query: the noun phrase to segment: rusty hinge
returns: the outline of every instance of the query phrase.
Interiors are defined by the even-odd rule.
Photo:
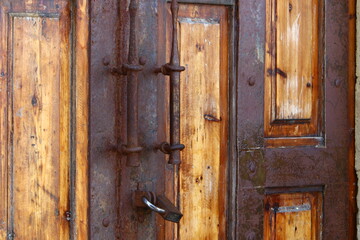
[[[12,232],[9,232],[7,236],[7,240],[14,240],[15,238],[15,234],[12,230]]]
[[[70,222],[72,219],[72,212],[70,211],[66,211],[65,214],[65,219]]]

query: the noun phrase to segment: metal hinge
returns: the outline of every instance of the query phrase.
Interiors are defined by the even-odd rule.
[[[66,220],[70,222],[72,219],[72,212],[71,211],[67,211],[66,210],[65,215]]]
[[[14,240],[15,238],[15,233],[14,232],[10,232],[9,234],[8,232],[7,239],[8,240]]]

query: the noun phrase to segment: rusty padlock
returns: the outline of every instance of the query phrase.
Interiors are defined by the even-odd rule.
[[[140,207],[141,208],[146,207],[151,210],[160,214],[165,220],[177,223],[179,223],[179,222],[183,215],[174,205],[171,201],[164,196],[163,195],[159,196],[154,196],[154,194],[149,192],[136,191],[134,200],[135,204],[136,207]],[[156,203],[156,205],[152,203],[152,201]],[[140,197],[141,199],[141,204],[140,201]]]
[[[157,197],[157,206],[160,208],[165,210],[165,212],[160,214],[165,220],[177,223],[179,223],[179,222],[183,215],[174,205],[169,199],[162,195]]]

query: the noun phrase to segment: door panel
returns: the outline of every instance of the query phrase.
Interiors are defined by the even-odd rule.
[[[130,29],[128,1],[108,0],[101,2],[93,0],[92,61],[91,79],[93,94],[91,101],[92,116],[91,185],[91,206],[92,236],[120,239],[213,239],[288,239],[289,235],[301,239],[351,239],[353,235],[353,161],[352,89],[354,79],[350,78],[347,71],[353,65],[348,60],[348,49],[353,44],[348,38],[348,7],[353,1],[331,1],[221,0],[179,0],[180,10],[177,18],[180,59],[185,71],[180,73],[181,91],[180,103],[181,115],[181,142],[187,146],[181,153],[182,163],[175,166],[167,163],[168,156],[159,151],[159,144],[169,140],[170,85],[169,78],[154,71],[169,61],[171,52],[172,28],[170,0],[138,0],[137,29],[139,57],[146,57],[146,64],[139,73],[138,96],[139,143],[144,150],[139,153],[140,167],[126,167],[127,156],[117,149],[127,141],[127,76],[113,74],[111,69],[127,62]],[[179,225],[165,221],[158,215],[134,204],[133,193],[138,190],[150,191],[157,195],[165,195],[185,214]],[[344,211],[334,211],[334,206]]]
[[[268,0],[266,4],[266,24],[265,85],[265,102],[264,123],[267,146],[310,145],[319,145],[323,144],[322,134],[323,100],[323,76],[322,72],[323,38],[322,34],[324,21],[323,16],[323,6],[322,1],[284,1]]]
[[[72,2],[59,0],[60,1],[0,1],[0,25],[1,33],[0,50],[1,54],[0,63],[1,77],[0,88],[1,100],[0,104],[1,110],[0,118],[1,124],[1,166],[0,170],[1,182],[0,192],[2,199],[0,213],[1,224],[0,239],[68,239],[76,233],[76,239],[87,239],[87,163],[87,99],[88,94],[87,81],[87,48],[78,49],[79,44],[86,47],[88,39],[86,32],[72,26]],[[73,19],[79,28],[87,26],[86,1],[78,1],[77,15],[82,15],[82,20]],[[75,31],[82,36],[73,41],[71,30]],[[76,214],[78,218],[73,222],[72,216]],[[83,198],[79,202],[77,196]],[[73,231],[69,233],[71,224]]]
[[[351,124],[352,109],[347,108],[352,95],[351,88],[353,82],[348,80],[348,69],[352,62],[348,62],[348,47],[351,43],[348,38],[348,2],[324,1],[325,12],[319,21],[327,26],[320,37],[324,50],[319,59],[324,61],[323,69],[324,89],[324,144],[297,144],[297,146],[290,144],[277,145],[270,149],[264,137],[268,133],[263,124],[266,118],[263,113],[269,104],[266,100],[266,90],[264,84],[267,79],[261,76],[262,72],[266,77],[267,69],[262,60],[263,56],[248,54],[250,50],[258,51],[265,54],[269,54],[261,40],[265,38],[267,31],[263,23],[267,14],[267,5],[269,1],[254,1],[250,3],[246,1],[240,1],[239,14],[240,30],[238,60],[239,77],[238,86],[238,115],[237,127],[239,156],[238,203],[238,238],[262,239],[264,235],[261,229],[264,224],[263,211],[264,207],[260,200],[265,198],[266,189],[270,187],[311,187],[320,185],[325,187],[323,206],[324,213],[322,235],[322,239],[352,239],[353,230],[348,226],[354,223],[350,209],[353,203],[353,199],[349,190],[353,182],[349,181],[354,171],[348,168],[354,158],[349,158],[353,149],[351,144],[353,137]],[[250,86],[246,81],[248,79],[258,79],[254,86]],[[334,206],[346,209],[342,212],[333,210]],[[251,37],[247,37],[249,32],[253,33]],[[314,145],[306,147],[300,145]],[[318,1],[320,7],[322,1]]]
[[[181,141],[187,148],[181,152],[182,161],[179,173],[179,188],[180,208],[185,217],[180,223],[180,239],[191,239],[195,237],[202,239],[225,239],[226,179],[227,153],[228,99],[227,89],[228,81],[228,46],[227,13],[226,7],[217,6],[193,5],[180,5],[179,16],[179,39],[180,62],[186,69],[181,75],[181,129]]]
[[[298,189],[306,192],[292,193],[284,193],[286,194],[279,193],[267,194],[264,204],[265,204],[264,223],[264,239],[279,239],[277,240],[285,239],[321,239],[322,220],[323,216],[322,209],[322,203],[323,193],[320,186],[319,191],[307,192],[311,189]]]
[[[11,214],[14,218],[14,230],[18,238],[26,238],[26,236],[41,236],[48,239],[52,235],[65,237],[69,234],[68,223],[64,217],[64,213],[69,209],[69,142],[69,114],[70,110],[69,67],[68,63],[69,53],[68,38],[64,39],[65,43],[61,43],[60,26],[59,17],[47,17],[23,15],[23,16],[12,15],[10,33],[13,38],[11,42],[12,64],[11,92],[9,117],[9,124],[13,130],[10,137],[11,151],[10,169],[14,170],[10,174],[11,184],[9,205],[13,207]]]

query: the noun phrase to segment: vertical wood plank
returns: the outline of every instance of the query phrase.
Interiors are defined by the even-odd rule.
[[[318,44],[317,34],[313,35],[313,30],[318,28],[316,19],[317,13],[317,0],[313,1],[292,1],[287,0],[283,1],[277,1],[277,5],[276,35],[276,66],[278,72],[276,76],[276,119],[311,119],[312,103],[313,65],[314,61],[313,56],[317,58],[317,48]]]
[[[184,216],[180,224],[180,239],[225,239],[225,214],[226,187],[227,133],[227,125],[228,113],[227,109],[228,59],[228,39],[226,15],[225,8],[217,7],[182,5],[180,9],[179,29],[180,53],[180,62],[187,68],[181,75],[181,141],[186,147],[182,152],[182,162],[179,172],[179,186],[180,190],[179,194],[181,210]],[[212,116],[221,121],[209,121],[205,119],[205,115]]]
[[[88,219],[89,204],[88,165],[88,129],[89,117],[88,113],[89,99],[89,20],[89,5],[88,0],[76,0],[76,35],[75,44],[76,48],[75,55],[75,63],[76,93],[75,99],[76,115],[76,141],[75,145],[76,149],[76,162],[75,191],[76,196],[75,203],[75,229],[76,239],[85,240],[89,238]]]
[[[8,39],[8,28],[4,26],[8,26],[7,7],[3,5],[0,5],[0,72],[0,143],[1,141],[0,148],[0,199],[3,199],[0,202],[0,239],[6,239],[8,224],[8,160],[8,134],[7,111],[8,104],[7,87],[8,78],[7,65],[8,53],[6,48]]]
[[[73,215],[81,226],[79,234],[74,227],[74,233],[78,238],[87,239],[88,195],[87,154],[87,129],[88,89],[87,85],[88,71],[88,25],[87,0],[79,1],[73,15],[78,24],[77,38],[76,53],[71,53],[70,32],[71,25],[70,6],[74,4],[67,0],[49,1],[25,1],[1,1],[0,6],[1,30],[0,45],[0,99],[1,140],[0,149],[0,197],[7,200],[0,202],[0,237],[5,239],[7,234],[14,231],[17,238],[56,239],[69,239],[70,235],[69,229],[70,223],[65,216],[65,212],[70,210],[70,149],[76,149],[79,160],[79,171],[73,171],[78,187],[73,195],[78,203]],[[76,146],[71,146],[70,131],[78,132]],[[74,103],[72,103],[70,90],[71,86],[78,87],[74,92]],[[70,78],[70,65],[76,58],[77,64],[72,67],[74,74]],[[70,115],[77,119],[77,125],[72,127]],[[71,112],[71,103],[76,111]],[[73,77],[73,85],[70,80]],[[76,79],[80,79],[79,85]]]
[[[70,202],[71,198],[70,193],[70,186],[71,164],[69,159],[71,155],[71,147],[72,143],[71,138],[71,87],[71,72],[69,59],[71,59],[70,40],[70,15],[68,11],[67,13],[60,16],[60,33],[66,33],[64,34],[60,34],[61,41],[60,39],[60,208],[61,213],[71,210]],[[69,228],[69,223],[65,216],[62,215],[60,229],[60,239],[68,239],[70,235]]]
[[[319,144],[320,139],[311,141],[314,143],[309,143],[309,140],[289,139],[296,137],[316,136],[320,137],[321,126],[322,106],[320,97],[322,96],[321,61],[318,60],[322,50],[321,42],[322,20],[322,7],[321,0],[293,1],[287,0],[283,1],[273,0],[267,0],[267,6],[266,10],[267,18],[266,38],[265,77],[265,110],[264,123],[266,137],[274,137],[288,138],[289,141],[279,140],[278,146],[286,146],[283,144],[300,145],[314,145]],[[276,146],[271,138],[269,146]]]
[[[355,104],[357,101],[357,96],[355,95],[356,89],[355,85],[356,83],[356,64],[360,65],[356,60],[358,54],[357,47],[356,35],[357,23],[357,18],[356,10],[358,2],[354,0],[349,0],[348,4],[349,24],[349,31],[348,35],[349,39],[348,50],[348,99],[349,127],[354,130],[356,125],[355,120],[357,117]],[[357,219],[356,214],[358,210],[356,195],[358,190],[356,184],[357,180],[355,163],[356,155],[356,149],[355,142],[358,136],[357,132],[356,130],[355,136],[351,138],[348,157],[348,170],[349,174],[348,178],[349,186],[349,223],[348,227],[349,231],[349,238],[352,239],[356,238],[356,227]],[[360,3],[358,9],[360,9]]]
[[[60,135],[60,104],[64,104],[60,100],[60,32],[59,19],[34,16],[13,16],[13,59],[12,104],[13,108],[11,112],[10,124],[13,124],[12,167],[13,171],[12,178],[13,183],[12,196],[12,204],[14,208],[14,229],[17,237],[25,239],[29,236],[36,236],[41,239],[47,239],[54,235],[59,237],[60,227],[68,233],[68,223],[61,220],[64,209],[60,209],[61,205],[66,205],[68,201],[69,184],[60,186],[60,175],[69,176],[68,168],[60,169],[60,139],[64,138],[68,140],[69,132],[65,132],[65,136]],[[65,163],[69,164],[69,154],[62,159]],[[65,203],[59,203],[61,197]],[[69,145],[69,140],[64,143]],[[66,196],[61,196],[61,191]],[[68,77],[63,81],[69,81]],[[63,192],[61,188],[66,188]]]

